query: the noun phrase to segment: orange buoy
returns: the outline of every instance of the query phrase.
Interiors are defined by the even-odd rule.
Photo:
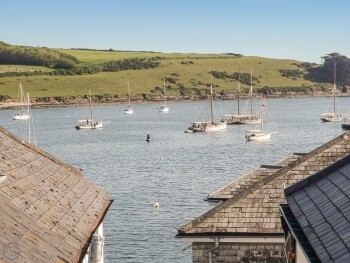
[[[156,200],[153,205],[154,208],[159,208],[160,205],[159,204]]]

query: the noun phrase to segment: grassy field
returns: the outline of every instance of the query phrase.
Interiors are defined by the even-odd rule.
[[[0,73],[9,72],[37,72],[35,71],[49,72],[53,70],[51,69],[40,66],[33,66],[15,65],[0,65]]]
[[[232,58],[232,55],[218,54],[194,54],[172,53],[145,52],[114,52],[106,51],[84,50],[58,49],[58,50],[70,55],[74,56],[80,60],[82,64],[86,64],[101,63],[116,60],[128,59],[133,58],[144,58],[159,57],[173,59],[204,58]]]
[[[273,59],[258,57],[247,57],[236,58],[230,55],[218,54],[174,54],[139,52],[119,52],[97,51],[75,50],[60,50],[76,57],[85,65],[129,58],[146,58],[159,56],[163,58],[160,60],[161,66],[153,69],[135,70],[131,70],[116,72],[104,72],[92,75],[62,76],[49,76],[5,77],[0,78],[0,95],[7,95],[13,98],[17,97],[19,81],[21,81],[24,89],[30,92],[31,97],[77,96],[87,94],[90,88],[95,95],[109,94],[114,95],[127,95],[127,81],[130,81],[132,95],[139,94],[150,94],[155,87],[163,87],[162,79],[165,77],[171,77],[176,79],[176,84],[169,84],[173,89],[169,89],[169,95],[178,95],[178,88],[177,84],[181,83],[187,88],[205,89],[207,83],[210,83],[210,77],[209,70],[231,73],[238,72],[239,64],[242,73],[250,73],[250,68],[253,67],[253,75],[259,78],[260,83],[255,83],[254,88],[268,86],[272,87],[305,86],[311,86],[317,84],[301,78],[295,80],[281,76],[279,69],[302,69],[297,67],[294,63],[300,63],[300,61],[281,59]],[[229,80],[225,80],[213,78],[214,85],[218,85],[217,91],[233,92],[237,86],[237,81]],[[12,66],[11,70],[24,71],[35,67],[19,66]],[[241,84],[242,89],[248,89],[248,86]],[[36,67],[43,70],[51,70],[42,67]],[[184,64],[189,61],[194,64]],[[7,66],[0,66],[0,70],[5,67]]]

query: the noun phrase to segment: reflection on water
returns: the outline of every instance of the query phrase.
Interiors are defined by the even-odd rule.
[[[191,262],[191,247],[182,252],[189,244],[176,239],[176,227],[188,222],[211,208],[203,199],[211,192],[228,183],[238,176],[260,164],[270,164],[284,157],[291,152],[307,152],[342,133],[339,123],[321,123],[319,116],[324,110],[329,98],[314,98],[310,99],[276,99],[267,101],[270,112],[279,129],[279,133],[267,142],[246,142],[244,136],[248,126],[228,126],[227,131],[208,134],[200,134],[184,133],[191,121],[196,121],[195,109],[201,108],[202,102],[172,104],[169,114],[158,114],[157,105],[133,105],[134,115],[123,115],[124,106],[94,106],[94,118],[105,121],[103,129],[90,131],[78,131],[74,129],[75,121],[87,116],[87,108],[42,109],[33,111],[35,128],[38,146],[64,161],[84,170],[84,174],[109,193],[111,198],[115,200],[105,219],[106,253],[106,262]],[[27,139],[27,128],[25,122],[11,121],[12,111],[0,111],[0,125]],[[349,105],[349,98],[340,98],[341,112],[348,112],[344,105]],[[225,101],[220,104],[227,109],[235,107],[232,101]],[[160,209],[154,209],[152,205],[156,200],[160,203]],[[153,138],[151,143],[146,142],[147,133]]]

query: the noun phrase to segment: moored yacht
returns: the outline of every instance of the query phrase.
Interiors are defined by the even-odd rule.
[[[89,95],[90,111],[90,115],[88,119],[84,120],[78,120],[75,126],[75,127],[77,130],[86,129],[95,129],[102,128],[103,124],[102,121],[96,121],[93,119],[92,106],[91,92],[89,89]]]
[[[197,122],[192,122],[190,127],[188,127],[188,131],[186,132],[212,132],[217,131],[226,130],[227,126],[227,124],[226,120],[220,121],[216,121],[215,119],[213,97],[213,95],[212,74],[211,76],[210,95],[210,120],[201,121]]]
[[[168,113],[169,111],[169,107],[167,106],[166,95],[166,88],[165,83],[165,79],[164,77],[164,82],[163,86],[164,92],[164,104],[157,108],[160,113]]]
[[[270,139],[272,134],[274,133],[269,130],[265,129],[264,124],[265,120],[266,122],[266,117],[265,115],[269,115],[267,111],[267,105],[266,103],[262,101],[261,103],[260,110],[260,114],[261,120],[260,125],[260,129],[250,130],[247,131],[245,136],[247,141],[261,141],[268,140]]]
[[[321,121],[326,122],[338,122],[342,120],[342,115],[339,113],[337,113],[337,98],[336,94],[337,90],[336,83],[336,63],[334,63],[334,75],[333,80],[334,78],[334,83],[331,97],[332,109],[334,111],[321,114]]]

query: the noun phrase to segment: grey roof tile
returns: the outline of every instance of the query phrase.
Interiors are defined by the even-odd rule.
[[[337,258],[336,257],[336,262],[339,263],[349,263],[349,257],[348,253],[346,253],[342,255]]]
[[[206,200],[208,201],[217,200],[226,200],[238,194],[241,190],[246,189],[255,184],[261,183],[262,180],[269,175],[276,172],[284,167],[289,165],[306,154],[299,153],[293,153],[280,160],[273,165],[260,165],[259,167],[255,168],[241,176],[235,179],[235,180],[221,188],[210,194],[208,196]]]
[[[78,262],[83,248],[107,210],[111,202],[108,195],[84,177],[79,170],[58,160],[40,149],[23,141],[19,138],[0,127],[0,173],[7,176],[6,180],[0,186],[0,248],[11,242],[17,242],[21,249],[21,255],[15,262],[35,262],[40,263],[53,262],[56,257],[67,262]]]
[[[290,189],[286,189],[286,198],[289,206],[293,214],[300,225],[305,236],[322,262],[333,262],[337,263],[346,262],[350,262],[350,204],[349,193],[347,193],[350,182],[347,175],[350,174],[350,154],[342,159],[316,174]],[[344,261],[347,257],[348,261]]]
[[[263,176],[262,179],[253,184],[249,185],[244,189],[238,189],[236,185],[242,185],[247,179],[249,182],[254,175],[250,175],[237,180],[238,184],[228,185],[215,193],[218,194],[225,193],[229,199],[189,223],[178,228],[179,236],[192,235],[208,235],[222,233],[234,235],[249,234],[282,234],[283,232],[280,221],[280,213],[278,208],[280,204],[285,202],[283,185],[292,185],[330,165],[350,153],[350,138],[348,132],[344,134],[309,153],[297,158],[283,167],[273,172]],[[315,206],[311,201],[322,201],[325,208],[330,209],[332,205],[327,198],[317,186],[312,186],[312,192],[301,194],[295,198],[301,201],[302,205],[296,202],[288,202],[296,218],[303,221],[303,227],[310,225],[305,215],[308,210],[315,219],[318,213]],[[328,183],[321,183],[326,187],[334,185],[330,180]],[[258,221],[262,217],[270,222]],[[287,196],[287,200],[291,197],[294,201],[294,196]],[[308,209],[303,211],[303,207]],[[254,219],[254,224],[250,221]],[[305,186],[309,184],[304,182]]]

